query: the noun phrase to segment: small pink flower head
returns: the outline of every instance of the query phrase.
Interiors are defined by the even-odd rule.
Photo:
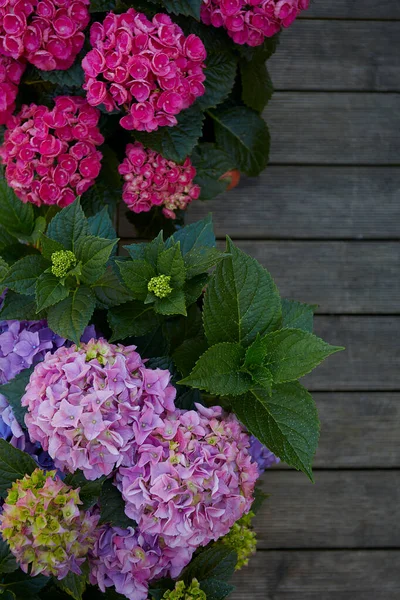
[[[197,172],[188,157],[182,165],[166,159],[151,149],[146,149],[139,141],[133,144],[129,144],[126,149],[126,157],[119,167],[119,171],[124,180],[123,199],[130,210],[137,213],[149,211],[153,206],[162,206],[162,213],[168,218],[175,218],[175,211],[179,209],[184,210],[193,199],[197,199],[200,194],[200,187],[192,182]]]
[[[0,151],[0,159],[6,167],[5,172],[8,185],[13,188],[16,194],[23,202],[27,202],[40,206],[44,204],[64,207],[70,204],[93,184],[100,171],[102,154],[95,148],[104,141],[97,125],[101,113],[91,106],[81,97],[60,96],[55,99],[55,107],[51,110],[44,106],[24,105],[20,113],[9,122]]]
[[[22,61],[7,57],[0,54],[0,126],[8,123],[12,114],[15,109],[15,100],[17,96],[19,83],[25,70],[26,66]]]
[[[309,5],[309,0],[203,0],[201,11],[201,18],[204,23],[216,27],[224,27],[231,38],[238,44],[246,44],[250,46],[256,46],[261,45],[266,37],[270,37],[277,33],[282,27],[288,27],[295,19],[301,11],[307,9]]]
[[[230,528],[241,516],[249,511],[253,500],[253,492],[258,473],[257,465],[251,459],[249,452],[249,437],[235,416],[225,414],[220,407],[206,408],[197,404],[197,411],[178,410],[161,419],[161,424],[153,423],[143,443],[132,448],[132,454],[117,471],[116,482],[126,503],[125,513],[136,521],[141,532],[159,536],[171,552],[185,546],[193,551],[200,546],[204,546],[226,534]],[[150,425],[149,419],[143,414],[142,421]],[[170,576],[174,577],[180,573],[172,569]]]
[[[80,566],[85,562],[88,552],[93,546],[95,542],[94,530],[100,516],[79,510],[80,503],[79,491],[63,483],[54,471],[45,472],[37,468],[31,476],[27,475],[14,483],[8,493],[0,519],[0,531],[2,536],[8,543],[22,570],[30,573],[31,577],[41,574],[62,579],[70,572],[81,574]]]
[[[176,115],[193,104],[196,98],[204,94],[205,66],[206,53],[203,43],[194,33],[186,38],[179,26],[174,23],[168,15],[157,13],[150,22],[145,15],[130,7],[126,13],[118,14],[109,13],[102,24],[95,22],[91,28],[90,38],[92,49],[81,62],[85,73],[85,81],[84,88],[87,92],[87,101],[94,106],[103,104],[108,111],[122,109],[127,113],[121,118],[120,125],[128,130],[155,131],[161,126],[174,126],[177,122]]]
[[[142,359],[133,346],[113,345],[101,339],[77,346],[59,348],[53,355],[47,354],[43,362],[36,366],[21,402],[28,410],[25,420],[31,440],[38,441],[54,460],[56,467],[62,470],[72,472],[80,468],[87,479],[93,480],[103,475],[108,475],[119,465],[135,443],[142,443],[146,440],[150,425],[162,423],[160,416],[174,410],[175,389],[170,383],[170,371],[146,369]],[[148,424],[141,420],[143,410],[147,416]]]
[[[144,533],[132,528],[124,529],[107,526],[103,526],[98,533],[97,541],[89,557],[91,584],[98,585],[101,591],[105,592],[108,587],[115,586],[116,591],[131,600],[146,600],[148,596],[149,581],[166,576],[171,568],[171,556],[179,571],[188,564],[192,555],[192,551],[184,547],[179,548],[179,552],[172,552],[155,536]]]
[[[47,71],[58,69],[63,70],[70,68],[83,46],[84,40],[84,35],[83,31],[89,23],[90,17],[88,7],[91,0],[73,0],[69,2],[65,0],[1,0],[0,5],[0,54],[16,59],[25,58],[39,69]]]

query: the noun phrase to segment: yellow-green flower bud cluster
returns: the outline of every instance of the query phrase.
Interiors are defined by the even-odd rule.
[[[73,252],[68,250],[61,250],[55,252],[51,255],[51,259],[52,265],[51,270],[54,275],[59,278],[65,277],[70,269],[76,264],[76,258]]]
[[[163,594],[163,598],[166,600],[206,600],[206,595],[204,591],[200,587],[199,583],[197,579],[193,579],[189,586],[184,585],[186,584],[181,580],[176,583],[174,590],[169,590]]]
[[[250,558],[256,551],[256,535],[251,526],[252,519],[255,515],[250,510],[250,512],[237,521],[230,530],[228,534],[221,539],[222,542],[230,547],[237,552],[238,557],[238,561],[236,565],[236,570],[240,570],[242,567],[247,566]]]
[[[153,293],[159,298],[164,298],[168,296],[172,292],[172,288],[170,285],[171,276],[161,275],[152,278],[148,284],[148,291]]]

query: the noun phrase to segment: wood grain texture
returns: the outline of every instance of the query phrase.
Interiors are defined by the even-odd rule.
[[[400,597],[400,551],[374,550],[370,551],[259,551],[247,567],[236,574],[233,580],[238,589],[229,596],[230,600],[250,599],[255,600],[394,600]]]
[[[347,93],[277,92],[273,97],[263,114],[269,125],[272,139],[270,159],[271,163],[298,164],[400,165],[400,94]]]
[[[263,475],[260,486],[264,492],[271,494],[260,510],[255,521],[259,548],[337,548],[400,547],[400,471],[353,471],[314,471],[315,484],[313,486],[304,474],[293,471],[269,471]]]
[[[398,0],[381,0],[378,2],[375,0],[335,0],[333,3],[332,0],[311,0],[309,9],[301,13],[300,18],[314,18],[353,19],[400,19],[400,5]]]
[[[257,178],[242,178],[239,187],[208,202],[195,201],[188,208],[187,223],[196,222],[212,211],[216,235],[221,238],[227,234],[234,238],[261,239],[275,238],[308,239],[316,238],[371,239],[400,238],[400,168],[342,167],[326,167],[270,166]],[[133,227],[125,218],[126,207],[121,203],[119,233],[121,237],[133,237]]]
[[[399,425],[400,421],[400,394],[396,393],[370,392],[359,392],[355,393],[313,393],[317,405],[321,426],[319,446],[314,461],[314,468],[372,468],[400,467]],[[318,488],[314,490],[318,498]],[[284,465],[276,465],[280,469]]]
[[[400,87],[400,71],[399,67],[400,45],[400,21],[390,22],[358,21],[350,23],[346,21],[302,20],[283,32],[277,53],[268,61],[268,68],[276,90],[339,90],[398,91]]]
[[[256,259],[271,272],[282,296],[319,305],[319,312],[335,314],[346,313],[369,313],[373,314],[400,313],[400,243],[368,242],[290,242],[286,241],[270,242],[238,241],[238,246]]]
[[[345,346],[346,350],[330,357],[302,381],[308,389],[316,391],[343,391],[347,390],[366,391],[398,391],[400,387],[399,369],[400,363],[400,317],[383,317],[379,316],[371,317],[334,316],[330,317],[319,316],[315,317],[315,333],[331,344]]]

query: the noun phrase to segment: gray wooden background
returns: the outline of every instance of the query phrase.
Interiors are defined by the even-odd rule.
[[[400,0],[315,0],[311,9],[282,35],[281,47],[268,65],[277,91],[265,112],[272,136],[271,164],[260,178],[244,181],[237,189],[207,204],[193,203],[188,212],[190,222],[212,211],[219,238],[227,233],[271,271],[283,295],[319,305],[315,330],[328,342],[347,346],[346,352],[333,356],[305,381],[318,403],[322,425],[320,447],[315,460],[315,486],[304,475],[282,467],[268,472],[263,479],[263,489],[271,495],[258,518],[258,553],[249,566],[236,576],[237,589],[231,600],[400,600],[400,176]],[[132,228],[121,218],[120,236],[132,237]]]

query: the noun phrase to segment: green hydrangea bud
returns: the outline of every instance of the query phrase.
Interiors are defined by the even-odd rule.
[[[73,252],[68,250],[55,251],[51,256],[52,266],[51,270],[53,274],[57,277],[61,278],[66,276],[68,272],[76,263],[76,258]]]
[[[181,581],[176,582],[174,590],[169,590],[164,593],[163,598],[166,600],[206,600],[206,595],[204,591],[200,589],[200,586],[198,580],[194,578],[188,587],[185,585],[184,581],[180,580]]]
[[[25,572],[31,567],[29,572],[33,577],[40,573],[60,579],[64,578],[70,570],[78,572],[95,540],[94,532],[99,518],[97,514],[80,511],[79,507],[82,503],[78,492],[67,485],[56,475],[56,471],[45,472],[37,468],[31,476],[27,475],[22,479],[14,482],[6,498],[0,518],[0,531],[3,538],[8,542],[10,549]]]
[[[153,293],[159,298],[164,298],[168,296],[172,292],[172,288],[169,284],[171,277],[164,275],[160,275],[152,278],[148,284],[148,290]]]
[[[238,561],[235,568],[239,570],[243,567],[248,565],[249,559],[256,551],[256,535],[250,526],[255,513],[250,512],[237,521],[230,530],[228,534],[221,539],[222,542],[230,547],[237,552],[238,557]]]

